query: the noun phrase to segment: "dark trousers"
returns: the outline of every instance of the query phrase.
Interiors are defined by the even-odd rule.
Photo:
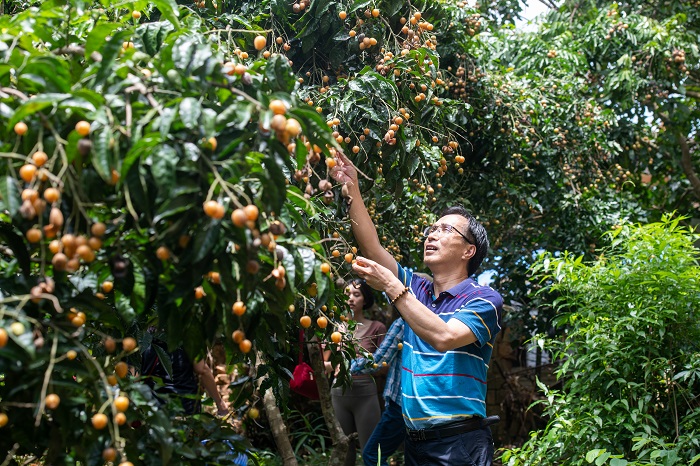
[[[388,457],[394,453],[404,441],[405,435],[405,425],[402,414],[402,409],[400,405],[389,399],[379,422],[374,429],[363,450],[362,455],[363,462],[367,466],[386,466]]]
[[[489,426],[477,430],[445,438],[425,441],[412,441],[407,435],[405,439],[405,466],[491,466],[494,452],[493,440]]]

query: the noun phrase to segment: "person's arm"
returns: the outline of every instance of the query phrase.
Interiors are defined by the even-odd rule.
[[[363,255],[379,263],[397,275],[398,271],[396,262],[392,255],[381,245],[377,231],[364,203],[359,186],[357,170],[349,159],[343,153],[337,152],[337,165],[332,169],[331,174],[336,181],[345,185],[352,200],[350,203],[349,214],[352,224],[352,232]]]
[[[221,416],[228,414],[229,410],[218,391],[212,371],[206,363],[202,360],[193,363],[194,372],[199,376],[199,381],[207,393],[214,401],[217,407],[217,413]]]
[[[409,292],[404,292],[405,286],[392,271],[375,261],[360,256],[352,266],[353,270],[373,288],[385,292],[390,299],[394,300],[399,294],[404,293],[394,304],[404,320],[419,337],[438,351],[443,352],[464,346],[476,342],[477,338],[469,327],[459,320],[453,318],[445,322],[436,314],[431,311]]]
[[[391,325],[381,345],[373,354],[373,364],[377,364],[378,367],[368,364],[369,360],[361,357],[354,360],[351,366],[351,373],[358,374],[362,374],[373,373],[381,370],[382,363],[386,362],[389,366],[398,355],[399,350],[398,345],[403,340],[403,321],[400,317]]]

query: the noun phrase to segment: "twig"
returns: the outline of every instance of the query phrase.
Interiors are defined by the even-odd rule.
[[[55,357],[57,349],[58,343],[58,335],[54,334],[53,342],[51,350],[50,359],[45,374],[40,395],[39,405],[37,411],[35,419],[35,427],[39,426],[41,422],[41,418],[44,411],[46,394],[51,376],[52,371],[55,364]]]

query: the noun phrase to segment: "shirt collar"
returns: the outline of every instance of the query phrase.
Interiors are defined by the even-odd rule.
[[[474,279],[468,278],[440,294],[447,298],[448,296],[453,298],[457,296],[466,294],[474,285]],[[430,289],[432,297],[436,300],[440,298],[440,296],[434,296],[434,285],[431,281]]]

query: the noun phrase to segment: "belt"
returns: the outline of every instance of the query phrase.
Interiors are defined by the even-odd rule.
[[[484,418],[477,417],[455,423],[445,427],[436,427],[427,429],[413,430],[406,428],[406,433],[412,441],[420,441],[440,439],[473,431],[495,424],[500,421],[500,416],[491,416]]]

